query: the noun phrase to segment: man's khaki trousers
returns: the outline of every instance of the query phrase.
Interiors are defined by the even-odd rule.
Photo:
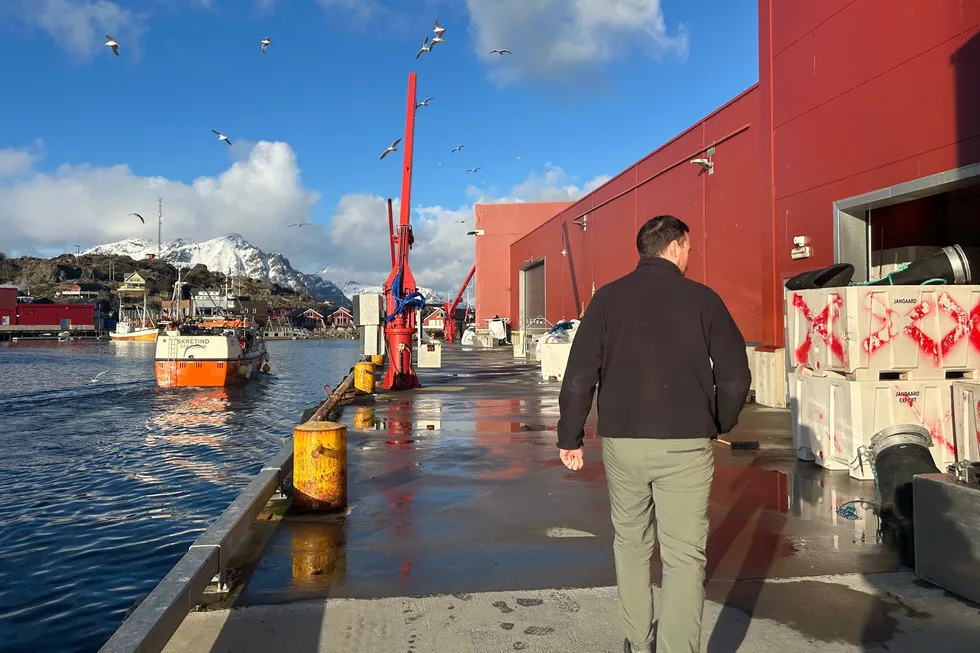
[[[700,649],[701,623],[704,601],[705,549],[708,531],[707,508],[713,473],[713,457],[710,439],[665,439],[603,438],[602,445],[615,535],[614,550],[621,617],[629,640],[642,651],[652,646],[654,610],[651,583],[651,559],[655,544],[659,538],[663,570],[662,595],[657,628],[657,653],[697,653]]]

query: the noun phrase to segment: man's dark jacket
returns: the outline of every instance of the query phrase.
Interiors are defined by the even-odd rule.
[[[735,427],[749,390],[751,379],[743,337],[720,297],[710,288],[684,277],[674,263],[660,257],[640,260],[635,271],[601,288],[594,296],[575,334],[559,397],[558,447],[566,450],[582,447],[584,425],[590,411],[596,383],[598,387],[598,433],[603,438],[712,438]]]

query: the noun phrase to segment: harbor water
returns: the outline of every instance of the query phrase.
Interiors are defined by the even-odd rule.
[[[0,343],[0,650],[7,652],[95,652],[115,630],[129,607],[148,593],[290,435],[303,410],[324,398],[323,384],[336,385],[357,358],[357,341],[268,341],[271,373],[236,388],[157,389],[153,369],[154,344],[96,341]]]

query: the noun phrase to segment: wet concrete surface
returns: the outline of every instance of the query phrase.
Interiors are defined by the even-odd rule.
[[[411,653],[499,653],[509,651],[560,653],[620,653],[622,646],[615,587],[535,590],[363,600],[337,599],[251,607],[191,614],[168,645],[166,653],[282,653],[345,653],[359,651],[387,651]],[[758,602],[744,611],[709,600],[704,609],[701,653],[848,653],[879,651],[893,653],[973,653],[979,633],[977,607],[943,598],[941,590],[916,586],[910,572],[879,575],[830,576],[767,582]],[[655,603],[661,598],[655,588]]]
[[[536,366],[516,364],[508,351],[447,351],[440,372],[419,375],[426,387],[416,391],[377,396],[365,405],[347,406],[340,420],[349,425],[349,513],[345,518],[288,514],[279,524],[231,612],[191,615],[170,650],[266,650],[225,647],[254,629],[242,615],[280,632],[296,610],[320,615],[293,636],[310,640],[289,650],[331,651],[361,650],[355,644],[374,638],[374,647],[394,636],[392,651],[515,650],[612,651],[619,632],[614,595],[607,588],[615,584],[608,502],[593,415],[587,430],[585,469],[573,474],[558,461],[554,426],[558,418],[558,385],[537,383]],[[911,646],[922,632],[943,628],[980,634],[977,608],[914,585],[900,570],[896,554],[878,541],[876,516],[857,505],[858,520],[839,516],[836,509],[849,500],[874,499],[874,485],[796,461],[790,441],[789,412],[748,405],[732,439],[760,440],[760,450],[741,452],[716,443],[708,551],[708,611],[715,623],[705,634],[705,650],[809,650],[809,644],[822,643],[820,650],[919,650],[894,647],[898,635]],[[228,631],[207,648],[179,638],[217,628]],[[569,605],[600,601],[589,614],[561,608],[563,599],[581,592]],[[550,619],[526,620],[539,601],[552,604]],[[485,613],[462,617],[473,595],[487,603]],[[414,625],[402,608],[411,605],[423,621]],[[909,604],[892,586],[911,592],[919,603]],[[773,647],[740,648],[754,639]],[[655,551],[654,583],[659,583],[659,557]],[[526,633],[524,629],[553,629],[547,634]]]
[[[444,359],[449,365],[437,374],[421,375],[426,387],[419,391],[377,396],[371,405],[347,406],[341,419],[349,424],[349,516],[340,522],[290,514],[281,522],[241,597],[239,606],[329,597],[366,598],[565,587],[594,587],[614,584],[611,546],[612,532],[598,437],[592,423],[587,430],[585,469],[573,474],[558,461],[554,428],[558,415],[558,385],[537,383],[531,366],[515,364],[505,352],[449,352]],[[876,520],[869,512],[853,522],[838,516],[835,508],[845,501],[875,496],[873,485],[796,462],[789,440],[789,412],[748,405],[733,438],[760,440],[759,451],[741,452],[716,443],[716,467],[710,514],[709,578],[722,594],[730,580],[897,570],[897,557],[875,540]]]

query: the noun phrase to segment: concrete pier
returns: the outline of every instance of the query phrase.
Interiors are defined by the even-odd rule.
[[[261,520],[265,544],[240,557],[241,590],[232,594],[232,605],[190,614],[167,647],[169,652],[232,651],[407,651],[412,653],[490,651],[621,652],[611,547],[612,534],[598,436],[588,427],[585,469],[574,474],[559,463],[555,443],[558,385],[539,383],[536,367],[514,362],[509,350],[445,351],[442,371],[420,374],[423,389],[379,395],[345,408],[339,420],[349,426],[349,504],[346,514],[323,516],[293,514]],[[973,651],[980,640],[980,606],[967,604],[917,580],[876,537],[876,517],[857,505],[857,520],[839,516],[836,509],[849,500],[874,498],[874,485],[796,461],[791,447],[788,411],[748,405],[734,438],[760,440],[759,451],[735,452],[715,444],[716,470],[710,514],[708,583],[703,642],[704,651]]]

